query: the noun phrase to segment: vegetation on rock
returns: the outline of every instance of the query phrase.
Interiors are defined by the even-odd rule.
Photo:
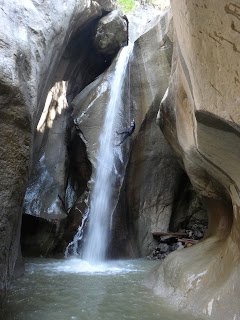
[[[152,6],[157,7],[161,10],[165,10],[168,7],[170,6],[170,0],[142,0],[138,1],[130,0],[116,0],[121,10],[125,13],[129,13],[133,11],[137,6],[142,5],[154,5]]]

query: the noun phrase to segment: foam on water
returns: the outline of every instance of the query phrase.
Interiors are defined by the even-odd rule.
[[[106,275],[125,274],[131,272],[142,272],[141,268],[136,268],[136,266],[128,262],[130,261],[114,261],[92,264],[87,261],[81,259],[75,258],[70,258],[58,261],[54,261],[50,263],[46,264],[42,263],[43,264],[29,264],[27,272],[31,273],[37,266],[38,270],[40,268],[43,272],[48,274],[55,273],[83,274],[95,275]]]
[[[167,307],[165,301],[155,295],[152,291],[147,289],[141,285],[141,281],[146,273],[159,262],[141,259],[137,260],[128,260],[114,261],[92,265],[82,260],[76,258],[59,260],[42,258],[26,259],[26,269],[25,276],[15,280],[8,297],[6,314],[2,319],[7,320],[68,320],[72,319],[81,320],[94,320],[98,319],[111,320],[135,319],[148,320],[170,320],[175,319],[180,320],[193,320],[192,314],[189,318],[186,314],[180,315],[179,311],[174,312]],[[212,307],[210,302],[209,309]]]

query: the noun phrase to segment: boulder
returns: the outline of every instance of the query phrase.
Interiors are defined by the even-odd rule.
[[[73,120],[77,130],[76,134],[77,133],[86,146],[87,154],[88,158],[92,164],[95,169],[96,163],[97,152],[99,148],[99,137],[104,122],[104,118],[107,104],[109,96],[109,90],[108,73],[112,73],[112,68],[107,71],[101,75],[78,94],[72,102],[71,106],[73,110],[72,115]]]
[[[101,18],[96,28],[96,32],[94,40],[95,48],[100,52],[104,54],[111,55],[115,55],[119,50],[123,44],[127,42],[128,36],[128,28],[126,19],[123,18],[123,13],[119,10],[115,10]]]
[[[169,248],[168,244],[164,243],[160,243],[157,248],[157,250],[161,253],[166,253],[169,249]]]
[[[161,128],[174,149],[187,173],[194,188],[204,201],[208,209],[209,222],[208,231],[203,241],[192,247],[170,254],[164,262],[145,280],[148,286],[154,288],[155,292],[170,299],[171,303],[178,307],[190,310],[196,315],[202,316],[206,315],[212,319],[240,319],[239,302],[239,284],[240,274],[239,269],[240,251],[239,246],[240,230],[239,226],[240,208],[240,169],[239,165],[240,151],[239,146],[240,140],[239,75],[239,57],[240,51],[239,28],[239,6],[236,2],[208,0],[201,4],[197,1],[172,1],[172,6],[176,36],[173,68],[168,93],[161,106],[160,114]]]

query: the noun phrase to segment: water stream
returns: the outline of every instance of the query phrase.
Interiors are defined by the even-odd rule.
[[[91,197],[89,223],[87,237],[83,253],[83,258],[91,263],[95,263],[104,260],[108,241],[108,237],[110,229],[110,222],[112,213],[114,209],[112,205],[112,198],[114,183],[118,174],[114,165],[115,161],[114,149],[116,148],[113,138],[116,130],[116,125],[122,104],[122,90],[125,73],[129,58],[132,51],[133,45],[131,42],[128,47],[124,47],[121,51],[116,63],[115,71],[110,86],[109,100],[107,105],[105,119],[101,135],[99,139],[100,145],[97,160],[95,183],[93,189]]]
[[[173,310],[168,307],[164,300],[156,296],[152,292],[141,285],[142,280],[148,271],[154,267],[159,262],[146,260],[136,260],[114,261],[97,265],[91,265],[87,262],[76,258],[57,260],[41,258],[27,259],[25,265],[26,271],[25,276],[13,282],[12,289],[8,297],[7,309],[3,319],[8,320],[119,320],[127,319],[146,320],[193,320],[193,317]]]

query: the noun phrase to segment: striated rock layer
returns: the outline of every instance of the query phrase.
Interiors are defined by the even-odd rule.
[[[239,299],[240,295],[240,271],[239,267],[240,253],[240,229],[239,225],[240,213],[240,168],[239,164],[240,152],[240,115],[239,100],[240,78],[239,70],[240,58],[240,4],[236,1],[227,1],[207,0],[203,2],[196,1],[172,0],[172,6],[176,36],[174,58],[170,85],[166,98],[162,103],[160,112],[161,128],[174,149],[187,173],[194,188],[203,199],[208,208],[209,222],[208,232],[204,240],[195,246],[171,254],[159,267],[154,270],[145,283],[159,294],[168,297],[174,305],[190,310],[197,314],[220,320],[233,319],[240,319]]]
[[[2,304],[4,295],[12,276],[18,251],[21,222],[21,209],[26,188],[32,152],[32,143],[34,134],[42,112],[48,91],[52,88],[56,81],[63,80],[63,73],[57,73],[57,67],[69,41],[85,26],[102,15],[105,11],[112,10],[113,6],[110,1],[101,1],[101,4],[95,1],[52,1],[6,1],[1,1],[0,20],[1,37],[0,44],[0,126],[1,133],[0,140],[0,199],[1,203],[0,220],[0,307]],[[53,142],[49,141],[48,146]]]

